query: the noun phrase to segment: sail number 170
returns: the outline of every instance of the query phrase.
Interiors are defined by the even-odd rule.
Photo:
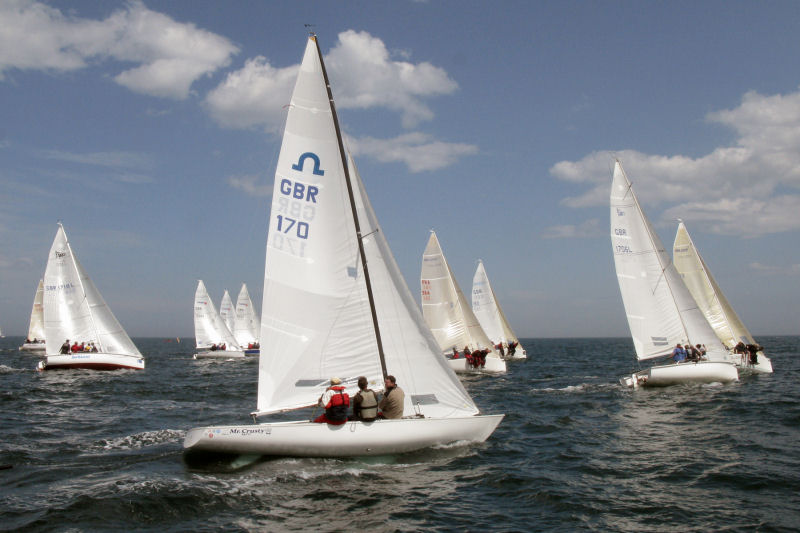
[[[294,228],[294,233],[299,238],[304,239],[308,239],[309,225],[307,222],[299,222],[295,219],[281,215],[277,215],[277,230],[285,234],[289,234]]]

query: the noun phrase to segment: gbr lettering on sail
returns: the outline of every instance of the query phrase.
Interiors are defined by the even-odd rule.
[[[277,185],[272,207],[272,224],[274,228],[272,232],[272,247],[295,256],[304,257],[307,239],[313,230],[313,223],[317,201],[320,191],[318,187],[307,183],[302,180],[303,173],[309,172],[317,176],[323,176],[325,171],[320,168],[320,158],[312,152],[304,152],[291,167],[294,172],[288,177],[282,177]]]

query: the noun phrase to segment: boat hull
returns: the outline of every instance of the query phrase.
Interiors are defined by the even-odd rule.
[[[61,370],[80,369],[103,370],[138,369],[144,369],[145,365],[143,356],[137,356],[120,354],[98,353],[86,353],[82,352],[62,355],[47,355],[44,360],[40,361],[37,367],[38,370]]]
[[[202,358],[217,359],[245,358],[245,352],[241,351],[217,350],[213,351],[207,350],[209,351],[199,351],[193,355],[193,359],[204,359]]]
[[[736,366],[729,362],[701,361],[686,363],[675,363],[667,365],[659,365],[621,378],[620,382],[624,385],[634,387],[645,386],[652,387],[667,386],[690,383],[727,383],[739,380]]]
[[[46,344],[42,343],[25,343],[19,347],[19,351],[25,351],[42,354],[46,351]]]
[[[750,361],[749,355],[744,355],[732,353],[728,355],[728,360],[735,364],[742,374],[750,374],[773,373],[773,368],[770,359],[765,356],[762,352],[757,352],[757,363],[753,365]]]
[[[522,349],[517,349],[514,354],[514,355],[510,357],[506,357],[505,359],[510,361],[523,360],[527,359],[527,354],[526,350]]]
[[[490,436],[505,415],[477,415],[454,418],[408,418],[388,420],[377,420],[373,422],[349,421],[339,426],[305,421],[269,423],[239,426],[223,426],[194,428],[188,431],[184,440],[184,449],[189,450],[223,453],[267,455],[301,457],[346,457],[371,456],[404,453],[457,442],[483,442]]]
[[[448,365],[451,369],[457,373],[476,373],[480,372],[491,373],[498,373],[507,371],[505,360],[494,357],[487,357],[485,367],[475,368],[468,363],[466,358],[453,359],[451,358],[447,359]]]

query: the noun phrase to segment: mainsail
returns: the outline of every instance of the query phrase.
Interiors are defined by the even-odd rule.
[[[220,306],[219,313],[222,320],[228,329],[233,333],[236,315],[236,311],[230,296],[229,292],[225,290]]]
[[[726,351],[714,333],[683,282],[659,238],[641,208],[621,164],[617,160],[615,164],[610,198],[611,240],[618,281],[635,349],[639,361],[668,355],[677,343],[702,344],[706,346],[708,360],[726,361]]]
[[[68,339],[73,342],[94,343],[100,353],[142,356],[117,320],[74,254],[68,241],[62,225],[60,224],[49,254],[43,282],[44,286],[44,317],[46,348],[47,356],[59,354],[62,343]]]
[[[243,284],[237,299],[234,325],[232,333],[240,346],[245,347],[258,341],[260,323],[256,313],[248,290],[246,284]]]
[[[199,280],[194,299],[194,320],[196,344],[197,348],[209,348],[213,345],[218,345],[226,344],[226,351],[236,351],[241,349],[232,334],[222,320],[213,303],[202,280]]]
[[[346,162],[316,38],[312,37],[308,42],[290,104],[275,177],[267,243],[260,340],[261,342],[257,415],[313,405],[335,375],[353,390],[358,376],[366,376],[371,383],[381,383],[384,376],[378,338],[382,344],[386,373],[394,375],[406,393],[406,413],[422,408],[427,416],[451,417],[476,414],[478,410],[453,373],[446,366],[395,263],[356,171]],[[363,258],[369,266],[369,276],[365,275]],[[366,284],[371,283],[373,307]],[[366,257],[360,257],[359,238]],[[354,220],[353,200],[358,214]]]
[[[45,340],[43,301],[44,289],[43,280],[40,280],[38,284],[34,299],[31,314],[27,339],[32,340]]]
[[[421,274],[421,300],[423,315],[439,345],[441,352],[452,353],[453,347],[460,351],[466,346],[472,351],[479,349],[489,349],[494,353],[494,345],[482,328],[454,277],[444,255],[435,232],[432,231],[423,256]]]
[[[480,324],[491,341],[496,344],[514,342],[520,342],[512,330],[506,318],[491,286],[482,261],[480,259],[473,278],[472,295],[472,309]]]

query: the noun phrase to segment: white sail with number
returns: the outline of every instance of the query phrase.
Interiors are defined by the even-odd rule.
[[[234,326],[232,332],[239,345],[244,348],[258,343],[259,337],[260,321],[255,310],[248,290],[246,284],[243,284],[238,295],[236,305]]]

